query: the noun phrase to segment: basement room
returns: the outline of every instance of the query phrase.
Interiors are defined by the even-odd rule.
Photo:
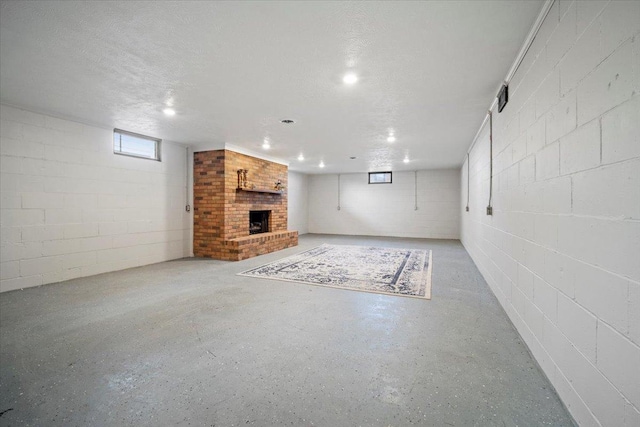
[[[0,426],[503,426],[640,427],[640,1],[609,0],[257,1],[0,1]]]

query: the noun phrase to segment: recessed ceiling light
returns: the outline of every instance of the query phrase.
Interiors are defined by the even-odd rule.
[[[165,108],[163,111],[164,114],[168,116],[174,116],[176,113],[174,109],[170,108]]]
[[[294,120],[288,119],[285,119],[281,120],[281,123],[286,124],[291,124],[295,123]]]
[[[403,161],[405,163],[409,163],[409,158],[407,157],[405,157]]]
[[[319,165],[320,168],[324,168],[325,166],[324,162],[322,160],[319,164]]]
[[[304,157],[303,154],[300,154],[298,157],[298,161],[304,161]]]
[[[356,74],[352,73],[347,73],[343,78],[343,82],[350,85],[355,84],[358,80],[358,78]]]
[[[265,150],[270,148],[270,144],[269,139],[265,138],[263,141],[262,148],[265,149]]]
[[[396,141],[396,139],[394,135],[390,135],[387,139],[387,142],[392,143]]]

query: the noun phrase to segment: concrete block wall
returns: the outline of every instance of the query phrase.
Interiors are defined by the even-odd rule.
[[[291,230],[297,230],[299,235],[308,233],[309,209],[309,180],[308,175],[290,171],[288,173],[288,186],[287,190],[288,196],[288,228]]]
[[[340,210],[338,210],[338,174],[309,175],[309,232],[333,234],[455,239],[459,239],[460,214],[459,210],[460,182],[459,170],[423,170],[417,172],[417,210],[415,209],[416,177],[415,172],[393,172],[393,184],[368,184],[368,173],[346,174],[340,175]]]
[[[162,141],[162,162],[115,155],[113,151],[113,131],[77,123],[2,105],[0,112],[0,176],[1,193],[0,292],[45,284],[189,256],[190,249],[191,216],[185,212],[186,196],[186,148],[168,141]]]
[[[502,113],[494,113],[493,216],[486,216],[489,187],[489,151],[488,128],[484,129],[461,170],[461,240],[510,318],[577,422],[583,426],[640,426],[640,1],[555,1],[532,46],[510,84],[510,101]],[[470,212],[464,212],[467,189],[470,193]]]

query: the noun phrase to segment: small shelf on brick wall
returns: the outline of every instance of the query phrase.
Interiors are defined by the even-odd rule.
[[[239,192],[248,192],[265,193],[282,195],[283,191],[278,190],[264,189],[254,188],[256,189],[246,188],[237,188],[236,191]]]

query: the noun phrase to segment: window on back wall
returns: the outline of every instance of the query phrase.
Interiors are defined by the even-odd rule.
[[[369,184],[373,184],[392,183],[392,172],[388,171],[389,172],[370,172],[369,175]]]
[[[160,161],[161,160],[160,151],[160,139],[150,137],[117,129],[114,129],[114,153],[117,154]]]

